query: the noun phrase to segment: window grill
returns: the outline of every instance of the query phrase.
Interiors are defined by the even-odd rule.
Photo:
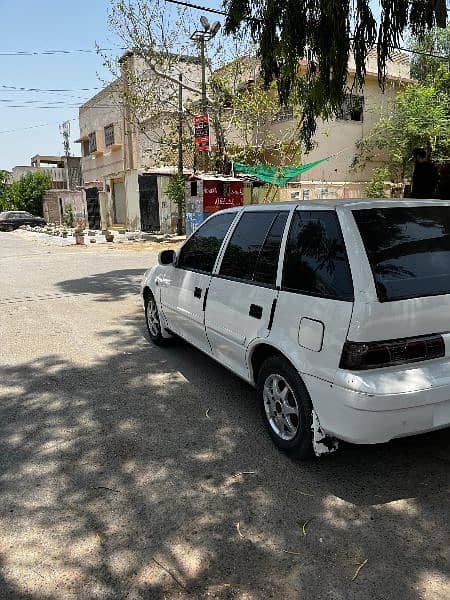
[[[115,125],[111,124],[105,127],[104,126],[105,146],[108,147],[115,143],[114,134],[114,126]]]
[[[96,134],[97,133],[93,132],[88,134],[89,152],[90,153],[96,152],[97,149]]]
[[[345,97],[340,108],[336,113],[336,118],[339,120],[349,120],[363,122],[364,100],[364,96],[355,95],[348,92]]]

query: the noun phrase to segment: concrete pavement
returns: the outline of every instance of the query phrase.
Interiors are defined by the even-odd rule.
[[[442,600],[449,595],[449,541],[448,522],[450,436],[448,430],[375,447],[343,446],[339,453],[318,461],[296,463],[275,449],[262,428],[252,389],[182,341],[162,350],[148,344],[138,292],[142,272],[157,260],[155,251],[138,252],[104,248],[56,248],[24,240],[15,234],[0,233],[0,582],[0,599],[55,600],[121,599],[320,600]]]

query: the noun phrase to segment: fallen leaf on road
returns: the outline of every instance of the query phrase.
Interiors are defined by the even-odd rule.
[[[95,536],[100,543],[103,543],[105,541],[105,537],[103,533],[98,531],[95,534]]]
[[[359,574],[359,573],[364,566],[368,563],[368,559],[366,559],[360,564],[359,565],[354,574],[351,581],[355,581]]]
[[[314,518],[311,518],[307,520],[301,525],[303,535],[306,536],[307,534],[307,528],[309,524],[310,524],[313,519]]]
[[[244,475],[256,474],[256,472],[254,471],[243,471],[245,472],[240,472],[235,474],[230,477],[235,478],[239,476]]]
[[[246,537],[241,533],[240,528],[240,524],[238,521],[236,524],[237,531],[240,537],[243,539]]]

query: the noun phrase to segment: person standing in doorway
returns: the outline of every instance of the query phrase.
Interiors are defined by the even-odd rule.
[[[412,177],[412,181],[411,198],[423,199],[434,198],[438,177],[437,169],[433,163],[427,158],[427,154],[425,148],[415,148],[411,158],[414,162],[414,169]]]
[[[450,200],[450,162],[446,162],[441,166],[439,174],[439,182],[437,186],[436,198],[444,200]]]

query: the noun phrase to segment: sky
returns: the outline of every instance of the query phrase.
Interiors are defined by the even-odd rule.
[[[96,44],[103,48],[113,48],[111,55],[121,55],[120,43],[108,29],[107,16],[109,0],[78,0],[57,2],[53,0],[0,0],[1,29],[0,42],[0,169],[10,170],[14,165],[28,165],[35,154],[63,155],[62,139],[58,125],[67,120],[71,120],[71,154],[79,154],[79,146],[73,142],[78,136],[78,106],[95,94],[102,81],[111,80],[111,76],[103,66],[101,56],[95,53],[76,53],[53,55],[11,56],[1,54],[6,52],[86,49],[95,50]],[[69,92],[42,92],[6,89],[7,87],[74,90]],[[221,8],[222,0],[199,0],[198,4],[216,8]],[[78,91],[88,87],[91,91]]]
[[[88,49],[95,50],[96,43],[101,47],[118,49],[109,54],[120,55],[120,43],[109,30],[107,20],[109,0],[81,0],[57,2],[53,0],[0,0],[1,29],[0,42],[0,169],[10,170],[14,165],[28,165],[35,154],[60,155],[64,153],[59,124],[71,119],[71,153],[76,155],[80,153],[79,145],[74,143],[78,136],[78,106],[95,94],[97,90],[58,93],[9,90],[5,87],[76,90],[101,87],[101,80],[109,81],[112,77],[103,66],[101,56],[95,53],[77,53],[56,55],[6,56],[1,53],[13,51],[34,51]],[[220,1],[208,1],[198,3],[219,8]],[[52,108],[41,108],[50,102],[54,104]]]

